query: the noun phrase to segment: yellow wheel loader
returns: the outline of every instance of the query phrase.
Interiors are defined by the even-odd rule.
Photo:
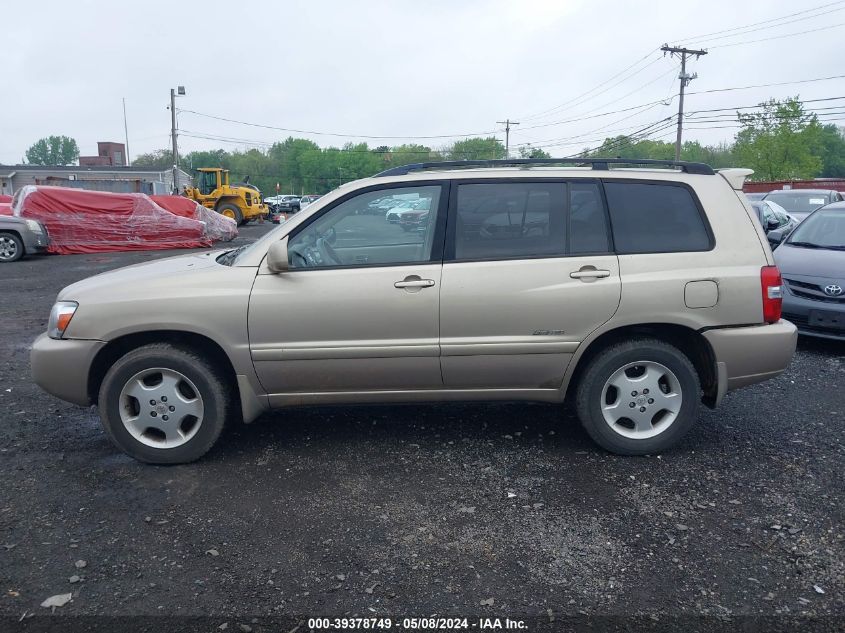
[[[261,193],[257,187],[246,182],[230,185],[229,178],[229,170],[218,168],[199,168],[196,187],[186,187],[184,193],[188,197],[202,205],[236,221],[238,225],[266,216],[267,210],[262,200]]]

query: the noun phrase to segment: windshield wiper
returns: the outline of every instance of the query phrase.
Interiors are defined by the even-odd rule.
[[[814,243],[802,241],[791,241],[787,242],[792,246],[807,248],[811,248],[815,249],[822,248],[822,246]]]
[[[242,251],[247,247],[244,245],[226,252],[217,258],[217,262],[223,265],[231,266],[234,261],[240,253]]]

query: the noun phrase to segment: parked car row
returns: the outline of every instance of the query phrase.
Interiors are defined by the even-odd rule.
[[[829,204],[845,200],[841,192],[835,190],[815,189],[791,189],[789,190],[776,190],[765,194],[762,200],[774,202],[778,204],[800,222],[817,209]]]
[[[300,196],[290,195],[279,195],[266,198],[264,201],[269,210],[268,216],[271,221],[279,224],[281,216],[298,212],[319,199],[322,195],[311,194]]]

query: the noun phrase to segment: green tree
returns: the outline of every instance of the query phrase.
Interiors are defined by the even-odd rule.
[[[428,162],[440,160],[440,156],[429,147],[418,144],[405,144],[388,149],[384,154],[384,159],[385,167],[393,167],[422,162]],[[377,148],[377,151],[381,152],[383,148]]]
[[[505,147],[499,140],[494,137],[486,138],[468,138],[454,143],[446,152],[449,160],[474,160],[501,159],[505,158]]]
[[[816,151],[822,162],[822,167],[819,176],[829,178],[841,178],[845,177],[845,132],[845,128],[839,127],[832,124],[828,124],[821,127],[818,144]]]
[[[737,113],[738,121],[744,127],[735,135],[734,152],[740,165],[754,169],[756,179],[769,180],[813,178],[821,172],[823,164],[821,158],[814,153],[821,145],[822,129],[815,114],[807,114],[801,102],[795,97],[782,102],[773,99],[760,104],[761,110],[750,114]]]
[[[518,148],[519,157],[523,159],[546,158],[551,158],[550,154],[539,148],[533,147],[529,144],[526,144]]]
[[[172,168],[173,163],[172,154],[172,150],[166,149],[161,149],[151,152],[138,155],[132,163],[133,167],[147,168],[157,170],[164,170]],[[186,169],[185,171],[190,171]]]
[[[75,139],[65,136],[57,136],[53,135],[39,140],[26,150],[26,159],[30,164],[39,165],[68,165],[76,162],[79,156],[79,149]]]

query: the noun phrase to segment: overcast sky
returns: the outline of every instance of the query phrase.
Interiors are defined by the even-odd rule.
[[[531,142],[561,157],[601,143],[604,136],[637,131],[654,122],[654,138],[674,139],[673,130],[656,123],[677,111],[677,100],[610,116],[585,117],[648,104],[677,94],[677,63],[655,50],[663,43],[709,48],[709,54],[688,67],[699,74],[689,92],[844,75],[845,2],[818,0],[668,0],[592,2],[588,0],[336,0],[280,1],[146,0],[140,2],[53,0],[3,4],[4,91],[0,101],[0,163],[20,163],[28,146],[41,137],[60,133],[77,139],[82,155],[95,154],[97,140],[124,141],[122,98],[126,98],[131,156],[169,146],[169,89],[184,84],[188,95],[178,99],[177,108],[267,126],[352,135],[415,137],[493,132],[505,140],[497,121],[509,118],[522,122],[511,134],[511,146]],[[211,148],[242,149],[281,140],[292,133],[220,121],[183,111],[179,115],[180,152]],[[805,100],[845,96],[845,79],[687,96],[686,111],[754,105],[764,99],[800,94]],[[735,130],[691,123],[685,137],[711,143],[730,141]],[[295,133],[327,146],[365,139],[372,146],[415,141]],[[830,6],[745,31],[711,34],[823,6]],[[455,139],[440,138],[416,141],[438,148]],[[240,139],[235,143],[193,138],[186,134]],[[755,41],[808,30],[816,32],[792,37]],[[811,103],[811,107],[831,107],[844,101]],[[609,84],[603,82],[640,61]]]

